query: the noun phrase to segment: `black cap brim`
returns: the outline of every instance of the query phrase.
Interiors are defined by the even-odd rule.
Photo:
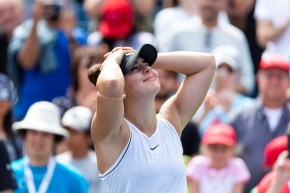
[[[126,54],[123,57],[121,62],[120,67],[123,73],[123,75],[126,75],[133,67],[135,65],[138,58],[139,57],[145,60],[149,65],[150,67],[154,63],[157,57],[157,51],[155,47],[149,44],[144,44],[140,49],[140,50],[134,53]]]

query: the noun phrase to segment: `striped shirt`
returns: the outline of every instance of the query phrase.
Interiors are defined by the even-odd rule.
[[[215,48],[225,45],[229,45],[234,47],[240,52],[238,60],[240,75],[240,81],[244,86],[249,94],[253,91],[255,82],[254,77],[253,63],[251,59],[248,43],[242,31],[232,25],[225,22],[219,22],[215,28],[209,29],[204,26],[201,21],[199,17],[194,17],[194,18],[177,26],[175,31],[171,35],[169,42],[168,51],[194,51],[199,52],[212,53]]]
[[[242,157],[246,163],[248,167],[251,174],[251,178],[249,182],[246,186],[246,191],[244,192],[249,192],[262,178],[267,172],[263,167],[264,159],[264,149],[267,144],[273,139],[278,136],[284,135],[288,124],[290,120],[290,109],[286,104],[283,108],[283,112],[279,120],[278,124],[272,132],[270,129],[267,118],[264,112],[264,108],[262,105],[261,101],[257,100],[255,104],[247,107],[232,117],[230,124],[235,128],[238,140],[238,142],[241,146],[242,150]]]

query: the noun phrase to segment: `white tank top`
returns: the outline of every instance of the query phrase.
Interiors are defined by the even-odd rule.
[[[104,182],[108,193],[187,193],[187,189],[185,167],[182,154],[183,152],[180,138],[172,124],[168,121],[160,117],[157,117],[157,125],[156,130],[152,136],[148,137],[130,122],[126,120],[129,126],[131,132],[129,141],[121,154],[114,164],[104,173],[99,175]]]

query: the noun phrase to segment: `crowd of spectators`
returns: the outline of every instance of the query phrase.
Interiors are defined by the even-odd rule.
[[[263,185],[263,192],[290,192],[289,186],[284,185],[288,178],[278,180],[271,174],[276,173],[282,175],[281,168],[290,169],[287,153],[280,151],[281,155],[264,155],[264,150],[273,139],[285,140],[286,131],[290,121],[290,78],[290,0],[149,0],[0,0],[0,138],[1,142],[0,167],[0,191],[23,193],[29,191],[55,192],[60,185],[63,193],[76,192],[96,192],[105,193],[106,191],[98,175],[97,163],[90,134],[90,122],[96,107],[96,87],[90,83],[87,77],[88,68],[96,61],[102,63],[104,55],[115,47],[131,47],[137,50],[144,44],[152,44],[159,52],[188,51],[211,53],[215,56],[217,68],[211,86],[203,103],[183,131],[181,138],[190,193],[218,193],[219,187],[221,193],[240,193],[259,192]],[[161,90],[156,99],[156,111],[158,112],[162,103],[176,92],[184,77],[177,73],[159,70]],[[216,135],[224,140],[207,142],[211,135]],[[268,159],[274,159],[270,169],[262,166]],[[218,156],[226,160],[222,166],[218,165]],[[272,187],[268,175],[276,183]],[[234,140],[230,143],[226,143],[229,136]],[[49,173],[52,167],[55,171],[54,175]],[[49,162],[43,165],[43,159]],[[214,128],[218,131],[210,133]]]

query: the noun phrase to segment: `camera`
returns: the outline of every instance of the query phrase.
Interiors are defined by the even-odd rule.
[[[57,21],[59,19],[61,10],[61,6],[57,4],[48,4],[44,6],[43,9],[44,18],[51,21]]]

